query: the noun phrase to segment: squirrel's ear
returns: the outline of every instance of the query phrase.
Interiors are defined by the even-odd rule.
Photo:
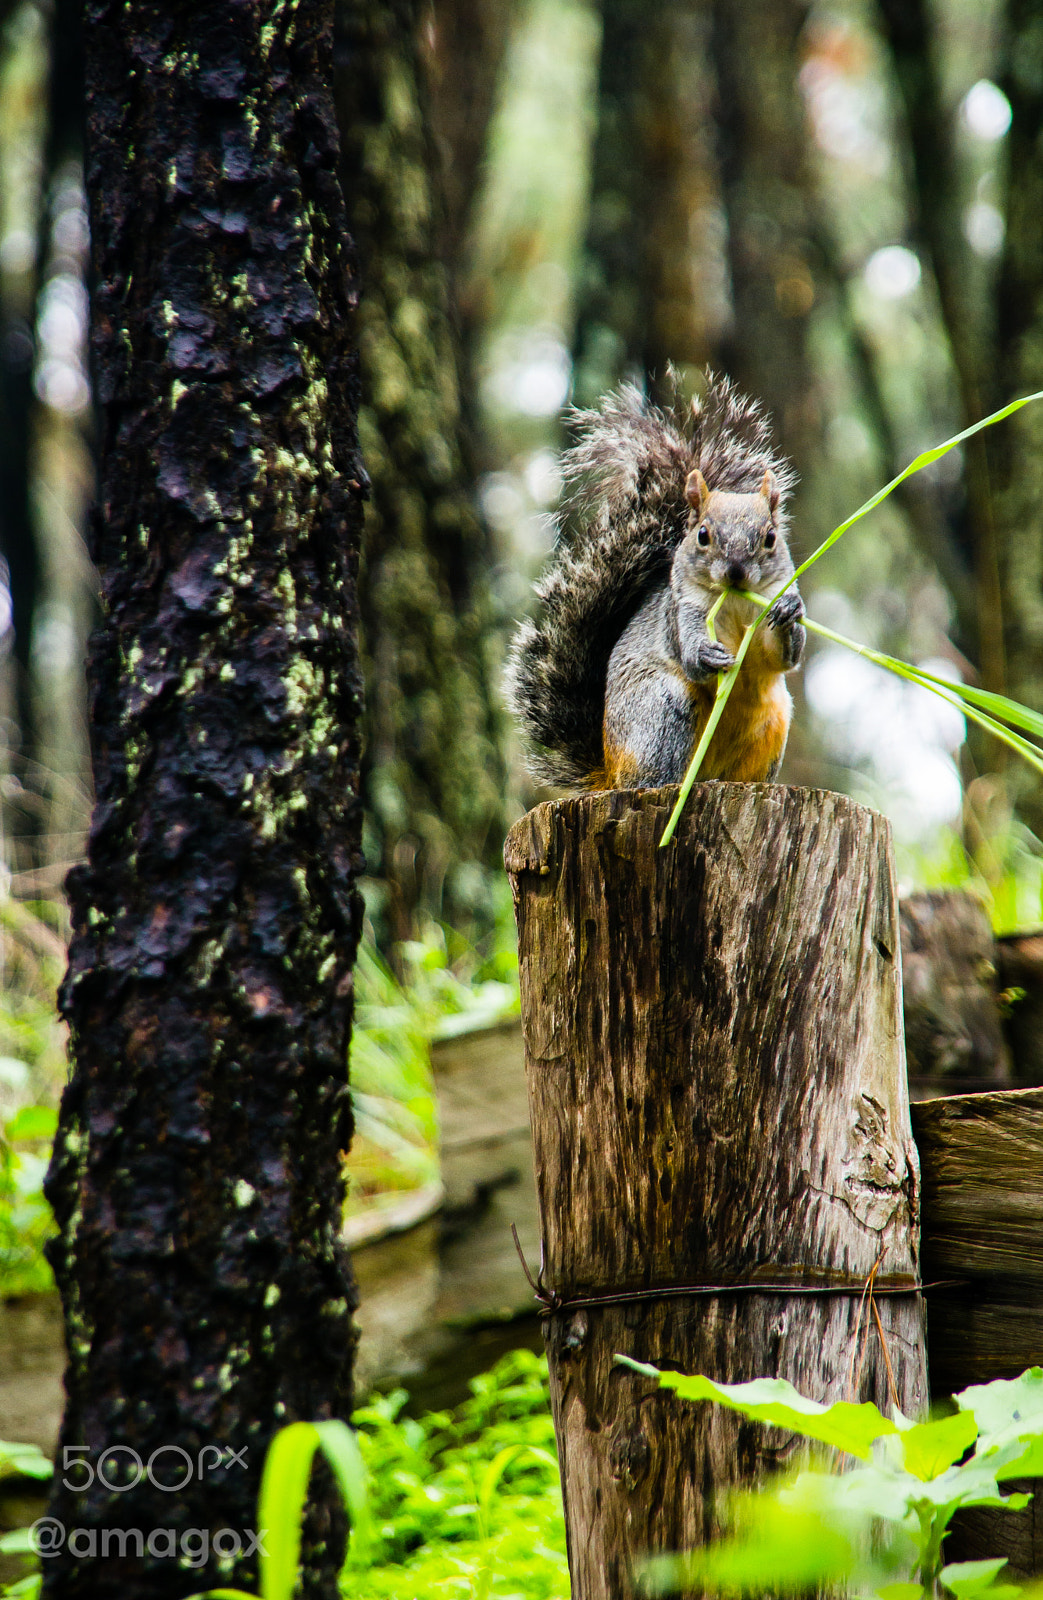
[[[780,500],[780,492],[775,478],[770,469],[766,469],[760,489],[761,495],[768,501],[770,512],[774,515],[777,510]]]
[[[708,497],[710,492],[701,471],[697,468],[690,472],[686,481],[685,495],[688,502],[696,513],[700,508]]]

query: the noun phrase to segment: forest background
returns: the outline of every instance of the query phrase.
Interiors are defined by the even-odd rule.
[[[500,856],[507,825],[535,798],[499,689],[506,641],[553,539],[568,403],[588,404],[624,378],[660,397],[670,363],[692,393],[710,364],[764,402],[801,477],[793,524],[801,556],[918,452],[1043,382],[1043,18],[1032,0],[809,4],[791,0],[432,0],[338,0],[335,75],[346,215],[362,285],[358,311],[343,300],[362,359],[361,442],[370,483],[358,600],[366,697],[362,782],[367,914],[352,1051],[355,1194],[423,1182],[436,1158],[424,1036],[448,1013],[484,1014],[512,1002],[510,914]],[[83,660],[101,605],[86,546],[99,433],[86,335],[92,274],[83,150],[82,12],[72,0],[0,0],[0,548],[7,571],[0,589],[0,828],[2,1261],[32,1275],[49,1219],[38,1186],[66,1057],[52,1002],[68,934],[62,881],[81,856],[91,798]],[[1030,407],[910,481],[814,569],[803,589],[811,616],[853,639],[1038,707],[1043,703],[1043,408]],[[835,647],[812,642],[783,778],[848,791],[891,813],[906,882],[974,884],[1002,930],[1041,922],[1043,800],[1024,774],[948,705]],[[266,1047],[326,1095],[344,1064],[267,1026],[243,1055],[251,1088],[281,1095]],[[271,1430],[282,1379],[272,1350],[250,1335],[233,1405],[236,1423]],[[175,1258],[155,1228],[148,1289],[158,1303],[198,1242]],[[106,1093],[126,1064],[93,1027],[80,1030]],[[287,1292],[263,1323],[294,1348],[307,1308]],[[233,1188],[213,1160],[208,1215],[220,1244]],[[155,1145],[151,1093],[131,1129],[147,1162]],[[108,1249],[104,1205],[82,1251],[88,1267]],[[390,1414],[372,1420],[385,1459],[403,1438]],[[299,1160],[309,1197],[339,1208],[339,1196]],[[299,1125],[324,1135],[334,1171],[338,1129],[303,1110]],[[104,1116],[92,1130],[102,1188],[111,1173]],[[143,40],[167,13],[130,6]],[[162,333],[168,376],[179,357],[174,317]],[[161,1388],[142,1367],[126,1379],[152,1401]],[[121,895],[126,855],[111,866],[110,898]],[[93,182],[94,216],[120,211]],[[222,1160],[240,1158],[215,1121]],[[248,1124],[233,1105],[224,1132]]]
[[[553,540],[569,403],[588,404],[625,378],[662,397],[669,364],[695,393],[709,364],[764,401],[800,474],[793,539],[801,555],[918,451],[1043,382],[1043,21],[1029,0],[809,4],[791,0],[601,0],[340,1],[335,89],[346,158],[363,179],[346,199],[361,268],[362,444],[370,480],[359,595],[366,702],[362,774],[370,954],[364,952],[362,998],[391,1007],[393,978],[426,973],[428,1008],[468,1006],[450,968],[491,981],[510,975],[510,920],[499,854],[507,825],[536,798],[499,689],[506,640]],[[48,1019],[65,936],[61,882],[80,852],[91,800],[83,661],[99,598],[84,539],[92,491],[94,427],[87,336],[90,254],[84,186],[80,11],[70,0],[0,0],[0,544],[7,580],[0,589],[0,786],[6,991],[0,1075],[6,1108],[55,1097],[63,1077],[61,1033]],[[1043,705],[1043,420],[1034,406],[911,480],[813,572],[804,590],[811,615],[849,636],[947,675]],[[907,882],[974,882],[1003,929],[1041,920],[1043,801],[995,743],[971,739],[957,710],[834,646],[811,642],[783,779],[848,791],[890,813]],[[369,1036],[355,1089],[387,1089],[385,1038]],[[429,1143],[428,1120],[385,1118],[385,1145]]]

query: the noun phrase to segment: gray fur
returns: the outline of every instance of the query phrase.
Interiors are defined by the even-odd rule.
[[[707,395],[689,408],[678,399],[669,410],[650,405],[637,388],[627,385],[606,397],[596,409],[573,411],[570,421],[577,438],[562,460],[566,494],[556,547],[534,590],[540,604],[535,619],[521,623],[512,644],[506,677],[508,700],[535,748],[529,764],[536,777],[562,787],[584,786],[603,761],[602,724],[609,657],[634,615],[651,596],[668,589],[674,557],[690,526],[685,486],[690,471],[699,468],[711,490],[754,494],[769,469],[780,493],[775,520],[783,550],[786,546],[785,500],[797,480],[791,466],[772,447],[770,425],[759,404],[739,394],[729,380],[707,373]]]

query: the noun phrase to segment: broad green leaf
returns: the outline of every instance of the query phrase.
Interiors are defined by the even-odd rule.
[[[897,1431],[895,1422],[887,1418],[871,1403],[836,1402],[828,1406],[805,1398],[786,1380],[765,1378],[733,1385],[717,1384],[700,1375],[691,1376],[659,1370],[617,1354],[616,1362],[659,1382],[662,1387],[672,1389],[687,1401],[712,1400],[758,1421],[782,1427],[866,1460],[874,1440]]]
[[[974,1600],[978,1596],[987,1593],[995,1597],[998,1592],[994,1584],[995,1577],[1007,1563],[1006,1557],[992,1559],[974,1560],[951,1563],[942,1568],[940,1575],[941,1582],[957,1596],[957,1600]],[[1010,1588],[1010,1594],[1018,1594],[1018,1588]]]
[[[918,1600],[926,1593],[920,1584],[913,1582],[895,1582],[877,1588],[875,1592],[876,1600]]]
[[[770,1496],[753,1500],[743,1505],[743,1526],[738,1534],[713,1545],[683,1554],[649,1558],[639,1566],[639,1583],[644,1594],[661,1595],[702,1588],[723,1590],[730,1593],[800,1592],[838,1583],[854,1569],[858,1557],[854,1546],[839,1528],[819,1516],[786,1509]]]
[[[907,1470],[920,1480],[934,1479],[958,1461],[978,1436],[978,1428],[974,1416],[968,1412],[959,1411],[950,1416],[916,1425],[900,1434],[904,1464]]]
[[[25,1476],[43,1480],[53,1475],[53,1463],[34,1445],[25,1443],[0,1441],[0,1477],[17,1476]]]
[[[41,1575],[36,1573],[5,1587],[2,1592],[5,1600],[38,1600],[42,1583]],[[248,1599],[255,1600],[255,1596]]]
[[[1043,1438],[1037,1437],[1030,1439],[1017,1441],[1023,1447],[995,1467],[997,1480],[1006,1481],[1015,1478],[1033,1478],[1043,1476]],[[1006,1455],[1008,1447],[1003,1444],[996,1448]],[[1011,1424],[1012,1429],[1019,1425]]]
[[[1043,1432],[1043,1367],[1033,1366],[1013,1380],[995,1380],[987,1384],[970,1386],[953,1397],[960,1410],[973,1412],[981,1437],[979,1449],[1004,1442],[1010,1437],[1023,1437]],[[1021,1430],[1012,1434],[1012,1428]]]

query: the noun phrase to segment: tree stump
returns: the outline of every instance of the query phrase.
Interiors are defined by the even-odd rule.
[[[673,845],[657,849],[676,789],[603,793],[540,805],[514,826],[505,845],[519,928],[523,1023],[547,1286],[562,1304],[546,1318],[552,1395],[563,1481],[574,1600],[620,1600],[636,1593],[632,1564],[642,1553],[683,1549],[707,1541],[721,1529],[717,1491],[785,1464],[796,1442],[709,1406],[690,1406],[613,1363],[614,1352],[727,1382],[779,1374],[816,1399],[889,1398],[879,1333],[853,1288],[874,1270],[898,1292],[878,1302],[902,1409],[915,1414],[926,1404],[924,1324],[917,1293],[919,1165],[910,1133],[902,1025],[897,899],[887,821],[841,795],[773,786],[711,783],[695,787]],[[665,1293],[581,1307],[575,1301],[651,1290]],[[830,1293],[784,1293],[781,1286],[828,1289]]]
[[[959,890],[933,890],[904,896],[900,908],[905,1045],[911,1096],[915,1101],[938,1095],[979,1092],[1011,1085],[1010,1053],[1003,1036],[996,967],[996,946],[986,909],[976,896]]]

